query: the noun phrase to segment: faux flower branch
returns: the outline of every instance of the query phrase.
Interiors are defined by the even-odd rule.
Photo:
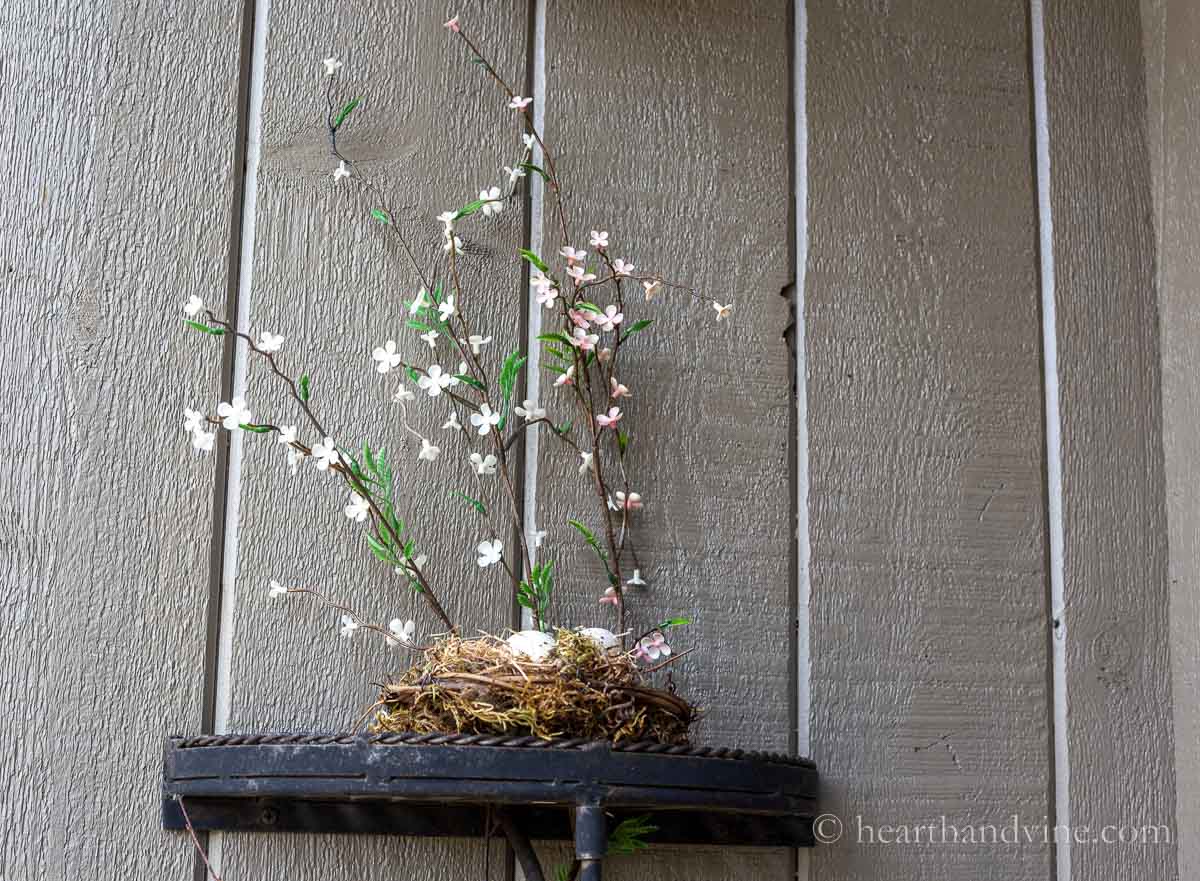
[[[650,301],[674,292],[711,305],[717,322],[731,317],[732,308],[613,255],[613,238],[607,230],[591,229],[585,239],[572,237],[554,154],[534,124],[531,99],[513,92],[454,17],[445,25],[500,91],[522,137],[516,159],[464,206],[438,214],[442,246],[424,262],[378,188],[341,149],[337,139],[361,101],[336,101],[341,60],[325,58],[327,125],[335,183],[357,185],[379,204],[370,215],[392,235],[421,285],[403,307],[403,321],[428,351],[427,364],[406,358],[393,338],[370,351],[370,367],[379,374],[401,378],[392,395],[411,455],[438,478],[449,479],[452,466],[464,479],[451,492],[479,516],[480,534],[470,554],[480,569],[497,569],[520,605],[530,611],[534,627],[508,639],[511,650],[538,663],[558,644],[550,621],[555,564],[541,548],[546,531],[524,531],[511,449],[530,430],[550,435],[594,491],[594,510],[567,521],[594,554],[605,581],[597,603],[612,610],[615,629],[579,629],[606,651],[627,647],[626,587],[646,585],[633,536],[639,514],[649,502],[626,468],[631,438],[625,404],[639,386],[625,370],[627,348],[651,328],[652,320],[627,318],[634,297]],[[294,473],[305,461],[342,483],[347,492],[344,516],[361,527],[370,553],[405,581],[456,639],[459,633],[440,598],[442,585],[416,534],[397,509],[392,460],[384,449],[369,442],[352,447],[317,415],[309,374],[285,369],[286,339],[270,331],[248,334],[192,296],[184,306],[187,327],[215,337],[234,335],[282,383],[303,422],[258,422],[244,398],[219,403],[213,414],[186,409],[184,426],[196,451],[211,452],[218,430],[276,436]],[[535,174],[547,184],[559,239],[551,257],[517,246],[513,259],[527,261],[535,301],[547,312],[541,336],[542,368],[554,375],[552,401],[517,400],[516,383],[527,361],[519,349],[500,356],[492,347],[499,334],[478,324],[459,266],[472,258],[464,240],[470,226],[495,218]],[[269,595],[309,594],[339,613],[342,634],[374,630],[392,644],[428,651],[414,642],[414,622],[395,619],[386,627],[372,624],[308,589],[271,583]],[[665,633],[687,619],[662,621],[632,640],[629,656],[657,666],[673,655]],[[418,402],[441,409],[445,417],[438,436],[426,436],[409,422],[409,408]],[[517,535],[515,548],[506,546],[505,534]],[[491,494],[501,497],[499,506],[484,502]]]

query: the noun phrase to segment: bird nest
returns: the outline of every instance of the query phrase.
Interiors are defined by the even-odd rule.
[[[688,744],[688,730],[697,717],[694,707],[673,693],[648,686],[645,673],[628,654],[617,649],[604,649],[593,639],[568,630],[557,631],[555,648],[539,663],[513,651],[503,640],[489,636],[474,639],[446,638],[425,649],[423,661],[383,688],[371,728],[373,732],[459,733],[607,739],[615,742],[649,740],[678,745]]]

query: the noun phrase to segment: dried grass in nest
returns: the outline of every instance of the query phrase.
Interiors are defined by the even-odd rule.
[[[543,738],[576,737],[622,741],[652,740],[686,746],[688,730],[696,715],[692,706],[674,694],[645,685],[645,675],[629,656],[616,650],[604,651],[596,642],[571,631],[558,630],[556,647],[541,664],[513,654],[504,641],[490,636],[474,639],[446,638],[425,649],[423,662],[404,673],[396,683],[385,685],[371,730],[375,732],[456,732],[476,734],[531,735]]]

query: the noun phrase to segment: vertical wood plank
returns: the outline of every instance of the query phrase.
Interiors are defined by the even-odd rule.
[[[1159,229],[1158,298],[1161,321],[1163,424],[1167,494],[1171,640],[1176,791],[1175,829],[1179,878],[1200,878],[1200,703],[1195,699],[1200,686],[1200,543],[1200,494],[1196,477],[1200,470],[1200,432],[1195,427],[1200,408],[1200,304],[1195,292],[1200,288],[1200,151],[1194,135],[1200,120],[1200,99],[1196,87],[1200,61],[1200,7],[1180,0],[1161,0],[1162,27],[1153,31],[1165,72],[1159,90],[1162,114],[1150,116],[1151,145],[1155,130],[1161,130],[1163,188],[1156,188],[1162,222]]]
[[[812,751],[823,775],[823,807],[844,819],[845,837],[811,855],[814,879],[970,877],[1043,880],[1052,874],[1052,848],[1042,842],[943,847],[872,844],[870,828],[935,824],[966,826],[1043,823],[1050,810],[1046,537],[1040,332],[1027,9],[1021,1],[981,4],[809,0],[808,17],[809,253],[805,291],[810,521]]]
[[[520,134],[502,96],[442,26],[447,14],[442,3],[326,2],[272,6],[269,16],[250,328],[285,334],[280,361],[291,374],[310,373],[314,408],[340,445],[359,450],[364,440],[387,447],[396,470],[398,508],[429,561],[441,599],[464,634],[501,630],[511,618],[511,597],[495,570],[479,571],[473,549],[483,537],[474,513],[448,495],[452,485],[474,492],[463,437],[440,429],[451,410],[445,400],[420,396],[408,405],[410,423],[444,450],[434,464],[417,461],[418,443],[403,431],[392,395],[400,381],[413,386],[398,370],[380,378],[370,357],[372,348],[394,338],[408,359],[426,366],[436,355],[405,326],[406,309],[420,284],[391,237],[368,217],[377,204],[353,179],[336,184],[324,129],[325,103],[322,58],[332,54],[344,61],[338,103],[363,96],[338,145],[385,195],[424,262],[441,255],[441,227],[435,215],[469,202],[519,156]],[[379,680],[408,666],[412,656],[369,636],[348,641],[337,636],[337,615],[298,598],[270,601],[265,591],[270,578],[318,589],[375,621],[414,617],[422,637],[444,629],[400,579],[371,557],[355,526],[342,513],[348,493],[308,463],[293,477],[274,438],[247,438],[243,468],[229,724],[231,730],[346,729],[376,697]],[[225,873],[230,878],[293,879],[441,878],[481,876],[485,846],[479,841],[380,840],[322,837],[298,845],[291,837],[226,836],[222,844]],[[478,325],[496,338],[484,353],[491,374],[520,339],[523,284],[513,256],[522,234],[523,213],[514,202],[497,220],[463,223],[465,296]],[[457,8],[499,67],[521,81],[525,58],[525,5],[475,3]],[[301,426],[301,438],[317,440],[261,363],[250,362],[248,399],[262,419]],[[444,340],[435,357],[445,368],[457,369],[459,357]]]
[[[1171,823],[1175,797],[1172,741],[1168,619],[1167,548],[1154,235],[1139,2],[1126,0],[1098,8],[1088,4],[1050,4],[1046,10],[1046,61],[1062,435],[1065,617],[1067,622],[1067,685],[1071,823],[1092,826]],[[1072,876],[1080,879],[1177,878],[1174,847],[1136,844],[1072,848]]]
[[[792,282],[790,200],[790,22],[788,2],[756,3],[752,9],[719,0],[646,4],[624,0],[600,6],[574,0],[546,5],[546,137],[559,152],[574,246],[589,250],[588,230],[607,229],[611,236],[610,253],[736,305],[732,321],[718,324],[709,305],[677,299],[628,303],[626,321],[649,316],[657,321],[642,343],[631,340],[625,379],[634,394],[623,407],[632,439],[627,460],[632,488],[647,499],[635,535],[647,589],[629,589],[627,625],[638,632],[673,614],[691,616],[695,623],[677,633],[676,646],[699,649],[674,668],[678,689],[706,710],[696,740],[786,752],[791,742],[792,530],[789,447],[793,363],[784,335],[791,318],[785,288]],[[596,604],[605,587],[603,573],[565,521],[576,516],[597,529],[601,521],[593,488],[578,472],[579,458],[543,433],[539,446],[537,526],[550,532],[542,556],[555,559],[558,582],[555,618],[574,624],[614,625],[609,607]],[[790,874],[790,855],[782,851],[728,852],[702,849],[614,861],[605,877],[718,878],[782,878]],[[543,403],[558,421],[572,416],[572,403],[543,373]],[[547,202],[543,251],[549,258],[563,244]]]
[[[190,879],[193,850],[185,837],[161,832],[158,821],[162,737],[200,726],[213,476],[210,459],[197,460],[181,427],[183,406],[195,406],[218,382],[218,364],[181,325],[183,302],[194,292],[213,302],[224,295],[233,192],[241,27],[240,6],[203,0],[185,7],[13,2],[0,11],[0,55],[11,122],[0,135],[10,171],[0,183],[0,371],[0,447],[6,462],[0,532],[4,595],[1,694],[6,709],[0,722],[0,873],[7,879],[104,877]]]

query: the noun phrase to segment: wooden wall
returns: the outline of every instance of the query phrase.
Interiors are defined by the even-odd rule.
[[[311,605],[268,603],[267,580],[301,578],[377,618],[415,615],[423,632],[435,625],[351,546],[342,497],[314,472],[288,475],[273,442],[249,437],[198,461],[178,426],[183,408],[244,391],[262,418],[287,406],[260,366],[178,331],[179,308],[190,293],[237,314],[245,329],[285,334],[287,367],[312,374],[317,408],[342,439],[397,443],[391,384],[370,371],[369,349],[404,334],[397,303],[417,286],[386,235],[364,219],[374,202],[352,186],[335,186],[324,137],[321,58],[334,53],[366,98],[343,142],[429,249],[439,246],[433,216],[495,178],[517,141],[510,114],[440,25],[456,11],[512,80],[531,92],[561,159],[579,246],[591,227],[608,228],[621,255],[736,302],[728,330],[697,313],[638,357],[647,376],[630,405],[633,467],[644,476],[652,589],[638,601],[643,614],[691,612],[698,651],[678,667],[679,686],[709,709],[700,741],[811,753],[823,772],[822,806],[844,822],[844,838],[808,853],[696,848],[612,861],[609,878],[854,880],[944,878],[1077,881],[1192,878],[1200,871],[1200,745],[1196,523],[1197,405],[1196,125],[1200,118],[1200,20],[1182,0],[944,2],[940,0],[718,0],[413,3],[35,4],[20,0],[0,16],[0,73],[14,123],[3,130],[10,170],[0,185],[0,393],[5,587],[0,768],[0,878],[200,878],[190,844],[157,828],[160,741],[169,732],[344,728],[394,663],[375,643],[338,640],[334,616]],[[475,841],[224,835],[208,843],[226,881],[504,878],[504,852]],[[495,352],[526,345],[538,318],[521,269],[504,256],[518,240],[552,251],[560,244],[537,204],[513,205],[465,260],[469,283],[498,329]],[[1007,824],[1170,826],[1170,844],[886,845],[860,827]],[[430,555],[462,562],[448,605],[467,629],[519,622],[464,554],[477,539],[460,512],[414,481],[411,510],[439,529]],[[527,516],[570,549],[563,522],[576,500],[544,491],[575,467],[530,446]],[[565,615],[580,622],[594,615],[595,592],[583,578],[563,578]],[[559,568],[580,571],[585,559],[565,549]]]

